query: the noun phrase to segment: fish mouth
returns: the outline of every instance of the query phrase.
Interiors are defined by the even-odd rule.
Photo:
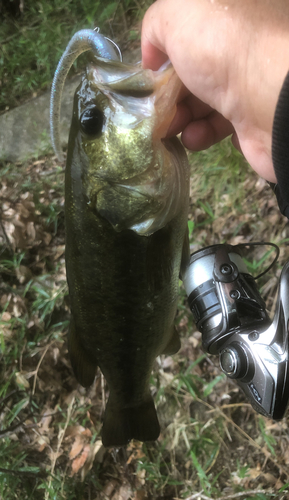
[[[159,193],[161,182],[160,172],[158,173],[156,168],[150,166],[143,172],[129,178],[116,180],[112,180],[109,176],[104,173],[94,173],[91,184],[93,195],[98,195],[100,191],[107,189],[122,189],[128,191],[133,195],[142,196],[148,199],[155,197]]]
[[[125,181],[125,183],[120,182],[112,183],[115,187],[122,188],[132,193],[132,194],[145,197],[147,199],[153,199],[157,192],[158,192],[159,184],[158,180],[154,179],[150,181],[144,182],[140,182],[141,179],[137,178],[132,178],[134,179],[129,179]]]
[[[130,191],[133,195],[142,196],[148,199],[154,197],[149,193],[150,189],[150,186],[146,185],[147,186],[132,185],[128,184],[114,183],[112,186],[126,190]],[[153,188],[151,185],[151,190],[153,190]]]
[[[134,226],[145,223],[145,221],[150,220],[156,215],[160,208],[159,200],[148,192],[144,186],[139,187],[126,184],[114,183],[109,182],[99,188],[98,192],[95,196],[91,208],[95,209],[97,213],[107,220],[117,232],[127,229],[134,229]]]
[[[101,193],[107,191],[114,191],[119,194],[122,191],[124,195],[136,199],[142,199],[148,202],[154,198],[155,192],[155,184],[154,182],[143,184],[135,184],[134,182],[130,183],[128,178],[125,183],[108,180],[104,180],[102,177],[99,182],[94,183],[93,189],[90,193],[88,197],[91,203],[92,199],[98,198]]]

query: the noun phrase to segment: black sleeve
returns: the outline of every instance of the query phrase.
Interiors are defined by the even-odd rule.
[[[271,186],[275,192],[281,213],[289,219],[289,72],[288,72],[282,87],[278,100],[274,117],[272,139],[272,156],[275,173],[277,180],[277,184],[271,184]]]

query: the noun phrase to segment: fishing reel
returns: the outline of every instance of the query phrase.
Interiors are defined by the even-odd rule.
[[[242,389],[255,410],[265,416],[278,420],[284,416],[289,397],[288,350],[289,304],[289,260],[285,265],[281,273],[278,296],[273,321],[269,318],[265,305],[256,285],[255,280],[249,273],[241,254],[242,245],[232,246],[225,243],[207,247],[192,254],[190,259],[190,263],[182,277],[190,308],[193,314],[197,327],[202,334],[202,343],[205,351],[214,355],[218,355],[221,369],[229,378],[234,379]],[[279,248],[271,243],[278,250],[278,254],[270,268],[278,258]]]

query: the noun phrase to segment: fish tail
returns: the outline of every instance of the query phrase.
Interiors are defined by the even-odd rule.
[[[124,408],[120,408],[114,403],[113,398],[110,396],[108,400],[105,412],[102,433],[102,442],[105,447],[115,446],[115,447],[127,445],[131,439],[136,439],[143,442],[146,441],[153,441],[157,439],[160,432],[160,428],[156,411],[152,397],[148,395],[143,403],[137,406]]]

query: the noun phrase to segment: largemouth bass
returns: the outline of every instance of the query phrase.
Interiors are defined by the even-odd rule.
[[[97,366],[101,369],[109,388],[109,397],[104,415],[102,438],[104,446],[120,446],[126,444],[133,438],[143,441],[155,440],[159,437],[160,428],[149,386],[150,376],[155,358],[161,354],[173,354],[180,348],[180,341],[174,325],[179,289],[178,285],[180,268],[185,268],[189,259],[189,249],[187,233],[187,219],[189,192],[189,169],[186,154],[178,139],[162,140],[173,116],[180,82],[171,66],[155,72],[119,62],[116,55],[103,56],[96,39],[94,50],[94,58],[75,94],[73,115],[69,139],[65,179],[66,261],[71,310],[71,317],[68,344],[72,366],[78,382],[86,387],[93,383]],[[52,100],[52,133],[56,151],[60,152],[58,132],[59,113],[54,110]],[[59,105],[57,74],[54,83],[54,97]],[[111,43],[102,37],[101,41],[105,47]],[[61,64],[68,72],[64,54]]]

